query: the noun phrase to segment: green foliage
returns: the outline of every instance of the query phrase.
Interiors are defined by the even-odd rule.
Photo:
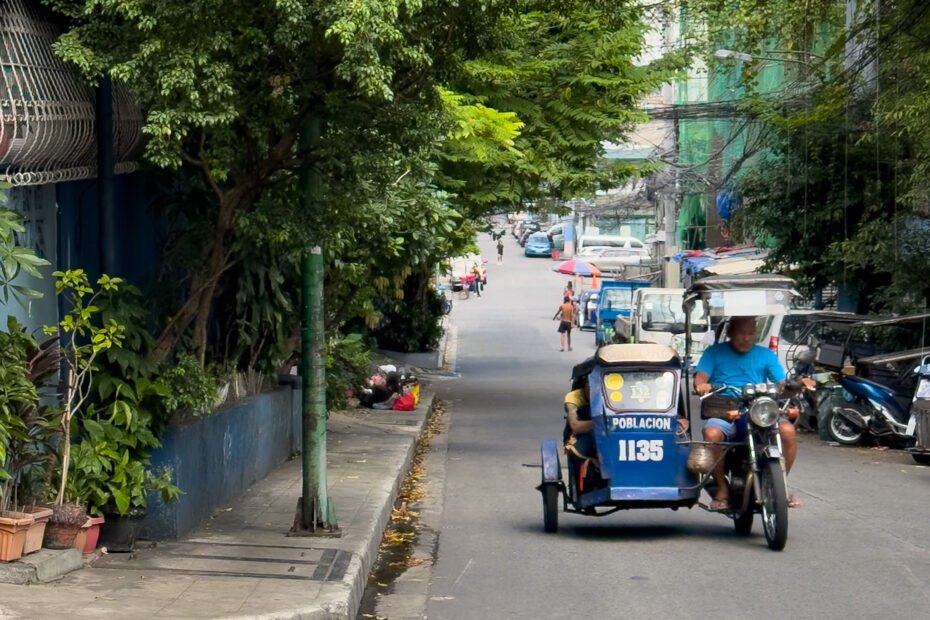
[[[0,508],[7,510],[11,487],[7,483],[16,472],[8,463],[14,442],[28,441],[27,425],[19,411],[37,407],[39,397],[35,386],[28,377],[27,356],[28,348],[34,343],[24,334],[12,318],[6,332],[0,331],[0,482],[4,483],[0,490]]]
[[[405,282],[403,298],[397,299],[382,299],[384,320],[380,327],[374,333],[380,348],[390,350],[404,352],[431,351],[435,349],[442,335],[441,321],[442,315],[442,299],[431,290],[428,285],[430,274],[419,272],[411,275]]]
[[[626,166],[597,165],[604,140],[617,140],[642,117],[636,106],[682,64],[679,57],[638,65],[645,27],[642,8],[633,3],[472,0],[335,0],[323,3],[300,0],[206,0],[195,7],[179,0],[45,0],[67,18],[72,27],[56,44],[56,51],[90,78],[103,74],[117,78],[133,92],[146,111],[147,159],[164,168],[183,168],[182,190],[194,188],[177,227],[186,231],[177,245],[174,285],[186,288],[172,300],[171,316],[154,345],[154,358],[165,361],[179,342],[188,342],[199,362],[270,372],[292,355],[297,343],[298,257],[309,245],[323,244],[326,261],[326,326],[333,335],[348,323],[360,321],[405,348],[435,344],[439,325],[426,297],[404,291],[409,278],[462,251],[473,240],[475,217],[529,199],[561,200],[621,182],[637,172]],[[325,185],[307,214],[295,174],[305,154],[297,152],[297,129],[309,114],[323,123],[322,147],[311,155]]]
[[[42,298],[42,293],[12,282],[23,272],[37,278],[43,277],[39,268],[51,265],[48,261],[37,256],[32,249],[19,246],[16,242],[16,235],[25,232],[21,216],[6,207],[8,200],[7,191],[9,184],[0,184],[0,299],[6,305],[13,298],[22,304],[28,300]]]
[[[157,440],[143,424],[135,423],[125,424],[125,420],[102,417],[93,412],[82,420],[82,439],[73,449],[73,474],[70,478],[69,496],[86,498],[90,514],[101,515],[114,509],[122,515],[133,509],[144,509],[147,505],[147,495],[154,490],[166,504],[177,499],[182,491],[173,483],[170,471],[164,471],[156,475],[148,469],[148,450],[159,445]]]
[[[330,339],[328,343],[325,357],[327,386],[326,391],[326,401],[329,408],[336,409],[342,408],[346,405],[348,391],[356,389],[370,376],[370,354],[361,335],[356,333],[336,338]]]
[[[748,110],[761,119],[770,153],[742,177],[740,192],[746,205],[738,214],[735,224],[749,238],[773,240],[772,266],[784,269],[789,267],[811,288],[835,284],[860,294],[859,310],[906,311],[925,308],[930,298],[930,261],[925,253],[929,214],[925,198],[930,185],[930,143],[926,130],[928,107],[926,76],[930,70],[930,56],[924,43],[930,32],[930,16],[926,3],[914,0],[897,3],[859,3],[848,17],[842,0],[808,0],[804,2],[741,0],[724,4],[712,0],[689,0],[684,5],[693,21],[707,27],[693,32],[708,57],[720,46],[759,55],[760,61],[745,69]],[[761,66],[782,62],[791,69],[785,90],[767,96],[756,91],[754,78]],[[816,76],[813,86],[806,78]]]
[[[178,357],[177,361],[162,373],[161,380],[167,388],[168,393],[164,400],[165,406],[169,414],[178,411],[188,411],[198,416],[210,414],[214,408],[217,396],[217,387],[216,380],[207,373],[196,358],[188,354],[183,354]]]
[[[59,352],[56,339],[49,339],[40,344],[12,317],[8,317],[7,331],[0,331],[0,482],[0,511],[18,506],[23,498],[37,498],[43,494],[40,488],[44,480],[44,466],[50,455],[50,444],[57,420],[56,409],[40,404],[40,391],[58,371]]]

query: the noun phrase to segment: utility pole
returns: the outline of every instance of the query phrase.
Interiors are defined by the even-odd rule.
[[[298,516],[291,534],[304,535],[339,535],[334,506],[328,494],[327,473],[327,412],[325,394],[325,373],[324,358],[325,336],[323,286],[324,276],[322,248],[322,232],[316,223],[321,221],[322,180],[316,160],[321,144],[321,120],[312,108],[301,122],[299,148],[303,160],[299,180],[300,197],[303,214],[316,230],[312,246],[304,251],[301,261],[302,277],[301,375],[302,381],[302,495],[298,509]]]

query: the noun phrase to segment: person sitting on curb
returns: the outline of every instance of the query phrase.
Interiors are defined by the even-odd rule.
[[[786,374],[776,354],[767,348],[756,345],[756,318],[749,315],[730,318],[727,342],[715,344],[704,351],[698,364],[694,382],[695,391],[701,396],[713,391],[712,384],[726,385],[740,389],[747,384],[755,384],[770,381],[778,384],[779,391],[784,388]],[[711,448],[716,463],[713,474],[717,487],[715,496],[710,506],[713,510],[725,511],[729,509],[729,491],[725,475],[725,467],[722,448],[715,444],[732,439],[734,432],[734,423],[720,418],[704,419],[703,432],[704,440],[712,444]],[[795,427],[788,419],[783,418],[778,421],[785,461],[786,474],[790,471],[797,455],[797,439]],[[789,508],[801,507],[801,502],[792,495],[789,499]]]

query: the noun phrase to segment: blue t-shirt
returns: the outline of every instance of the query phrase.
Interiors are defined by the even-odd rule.
[[[767,348],[755,345],[747,353],[737,353],[728,342],[714,344],[703,352],[696,371],[707,373],[710,384],[721,384],[739,388],[749,383],[755,384],[770,381],[777,383],[786,379],[786,374],[782,367],[776,354]]]

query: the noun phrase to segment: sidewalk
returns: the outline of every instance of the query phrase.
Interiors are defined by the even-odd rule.
[[[144,540],[133,554],[105,555],[92,566],[70,574],[56,583],[27,586],[0,585],[0,618],[224,618],[299,619],[336,618],[353,620],[398,490],[414,454],[415,443],[425,425],[434,397],[426,384],[421,405],[414,412],[372,411],[351,415],[333,414],[329,419],[328,481],[342,535],[338,538],[287,537],[301,490],[301,460],[291,459],[183,540],[158,543],[147,549]]]

